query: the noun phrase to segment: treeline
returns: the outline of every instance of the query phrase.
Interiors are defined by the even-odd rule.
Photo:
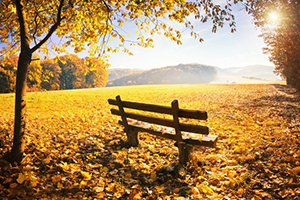
[[[85,57],[87,58],[82,59],[75,55],[64,55],[53,59],[37,60],[32,61],[29,68],[27,82],[28,91],[62,90],[67,89],[92,88],[99,87],[103,87],[106,85],[108,78],[108,65],[104,61],[97,58]],[[0,61],[0,93],[9,93],[15,91],[16,75],[18,56],[7,57],[1,60]]]

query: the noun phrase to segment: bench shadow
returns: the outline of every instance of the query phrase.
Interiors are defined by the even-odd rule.
[[[163,191],[167,195],[172,195],[175,188],[180,188],[179,195],[183,197],[188,197],[190,188],[186,182],[184,182],[186,176],[182,174],[182,171],[188,172],[190,170],[186,168],[179,164],[178,157],[174,157],[174,162],[172,162],[168,165],[163,165],[162,167],[158,167],[153,171],[155,175],[155,180],[151,181],[151,174],[145,172],[141,169],[134,169],[132,165],[125,159],[123,163],[119,162],[111,156],[114,152],[121,151],[126,149],[135,148],[144,148],[142,150],[152,152],[146,145],[141,146],[141,143],[139,146],[135,147],[130,146],[125,140],[120,140],[113,144],[109,144],[109,141],[104,141],[105,144],[104,147],[109,153],[105,155],[99,157],[99,162],[104,166],[109,167],[113,166],[115,169],[124,171],[130,173],[132,181],[133,179],[135,184],[126,184],[127,180],[115,179],[116,182],[123,183],[124,187],[128,190],[136,190],[143,191],[141,197],[149,199],[153,196],[153,199],[157,199],[158,194]],[[120,199],[130,199],[130,194],[128,193],[123,195]],[[96,148],[94,151],[98,151]],[[151,153],[150,156],[154,156]],[[113,177],[110,178],[114,179]]]

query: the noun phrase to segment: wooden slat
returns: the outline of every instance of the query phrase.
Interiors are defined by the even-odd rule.
[[[174,127],[173,125],[173,121],[168,119],[166,119],[155,117],[148,116],[134,113],[126,112],[125,111],[125,115],[128,119],[129,118],[137,120],[154,124],[170,127]],[[121,115],[120,111],[115,109],[111,109],[111,113],[117,115],[121,116]]]
[[[133,113],[125,112],[125,116],[128,118],[150,123],[165,126],[175,128],[173,120],[166,119],[154,117],[138,114]],[[205,134],[205,135],[209,134],[209,128],[205,126],[197,125],[193,125],[181,123],[179,123],[179,127],[181,131],[182,131]],[[121,112],[120,111],[115,109],[111,109],[111,113],[115,115],[121,116]]]
[[[137,110],[146,111],[154,112],[158,113],[167,114],[172,114],[171,109],[170,107],[158,105],[150,104],[140,103],[134,102],[122,101],[123,105],[124,108],[137,109]],[[112,99],[109,99],[108,101],[110,105],[117,105],[117,104],[116,100]]]
[[[207,118],[207,113],[206,111],[196,110],[180,109],[179,110],[178,116],[181,117],[192,119],[206,120]]]
[[[169,139],[176,140],[176,136],[168,133],[164,133],[164,134],[161,132],[150,129],[139,127],[140,126],[129,125],[129,127],[134,129],[140,132],[146,132],[150,134],[158,136],[164,138]],[[124,125],[124,122],[120,121],[119,120],[119,124]]]
[[[184,141],[189,144],[202,146],[211,147],[215,147],[217,142],[218,136],[216,135],[206,135],[208,136],[203,136],[202,140],[189,139],[185,139]]]
[[[180,123],[179,126],[182,132],[183,131],[187,132],[198,133],[208,135],[209,133],[209,128],[206,126],[196,125],[186,124]]]
[[[141,103],[134,102],[122,101],[122,104],[124,108],[137,109],[137,110],[153,112],[164,114],[168,114],[172,115],[172,111],[171,107],[158,105]],[[207,118],[207,113],[206,111],[196,110],[183,109],[179,109],[178,117],[181,117],[193,119],[206,120]],[[112,105],[117,105],[117,101],[113,99],[108,99],[109,104]]]

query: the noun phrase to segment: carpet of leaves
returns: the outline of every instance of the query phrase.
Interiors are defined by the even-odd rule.
[[[1,158],[12,147],[14,94],[0,94],[0,199],[299,199],[300,193],[300,99],[294,90],[284,85],[232,85],[185,85],[141,86],[33,93],[27,93],[27,111],[26,156],[20,166],[12,166]],[[126,143],[126,136],[117,122],[119,118],[110,114],[107,99],[121,94],[122,99],[156,104],[169,105],[174,99],[178,99],[180,108],[199,109],[208,111],[208,118],[207,122],[192,121],[193,123],[209,125],[211,134],[218,134],[220,138],[216,148],[197,147],[194,152],[192,161],[186,166],[178,165],[178,151],[173,141],[158,138],[144,133],[140,133],[140,147],[129,147]]]

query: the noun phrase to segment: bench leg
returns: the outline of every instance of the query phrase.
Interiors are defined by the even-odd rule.
[[[127,141],[130,146],[138,146],[139,142],[138,135],[138,131],[130,129],[131,130],[125,130],[125,131],[127,135]]]
[[[185,165],[189,161],[191,152],[193,151],[193,146],[189,145],[188,145],[184,142],[178,142],[178,146],[179,154],[179,160],[180,164]]]

